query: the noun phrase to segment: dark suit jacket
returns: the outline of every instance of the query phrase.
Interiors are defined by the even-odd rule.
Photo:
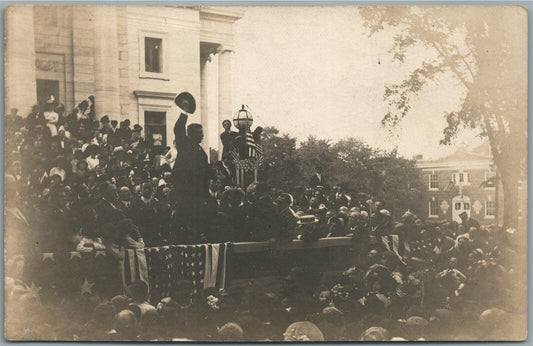
[[[213,175],[209,166],[207,155],[200,145],[194,142],[191,138],[187,136],[185,126],[188,116],[182,113],[179,117],[175,125],[174,130],[176,146],[178,153],[172,172],[172,176],[178,198],[201,200],[209,196],[209,180]]]
[[[310,178],[309,183],[309,187],[313,187],[313,188],[317,186],[325,186],[325,178],[323,173],[322,172],[320,180],[316,173],[314,173]]]
[[[224,159],[228,156],[229,156],[231,144],[232,140],[237,137],[238,133],[234,131],[226,132],[224,130],[224,132],[220,134],[220,138],[223,145],[223,148],[222,159]]]

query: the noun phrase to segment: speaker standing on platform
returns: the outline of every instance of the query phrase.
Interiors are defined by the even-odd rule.
[[[191,240],[195,240],[199,237],[200,219],[205,219],[206,217],[203,212],[206,206],[206,202],[209,196],[209,179],[214,176],[208,163],[208,156],[200,145],[203,138],[203,130],[200,124],[193,123],[188,125],[186,130],[185,126],[190,114],[194,113],[196,106],[195,101],[191,94],[184,92],[177,96],[175,100],[176,105],[180,108],[181,113],[174,127],[175,143],[178,154],[172,172],[172,178],[175,187],[177,207],[183,218],[182,221],[187,225],[192,227],[194,233]]]

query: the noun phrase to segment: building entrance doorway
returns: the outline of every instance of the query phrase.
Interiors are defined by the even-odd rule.
[[[471,204],[469,196],[459,195],[455,196],[452,200],[452,207],[453,205],[452,213],[452,217],[453,221],[460,223],[462,222],[461,217],[460,219],[459,215],[464,212],[468,212],[467,213],[470,218],[471,210]]]

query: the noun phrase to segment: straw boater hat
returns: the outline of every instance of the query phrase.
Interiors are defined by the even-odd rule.
[[[298,225],[308,225],[318,223],[318,219],[313,215],[303,215],[305,216],[301,216],[297,222]]]

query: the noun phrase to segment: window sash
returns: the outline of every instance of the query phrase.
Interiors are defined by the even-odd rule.
[[[429,174],[429,189],[436,190],[438,190],[439,186],[438,185],[438,175],[436,174]]]
[[[496,208],[495,201],[485,201],[485,216],[488,217],[492,217],[496,215]]]
[[[429,216],[434,216],[434,217],[439,215],[439,210],[438,201],[429,201]]]

